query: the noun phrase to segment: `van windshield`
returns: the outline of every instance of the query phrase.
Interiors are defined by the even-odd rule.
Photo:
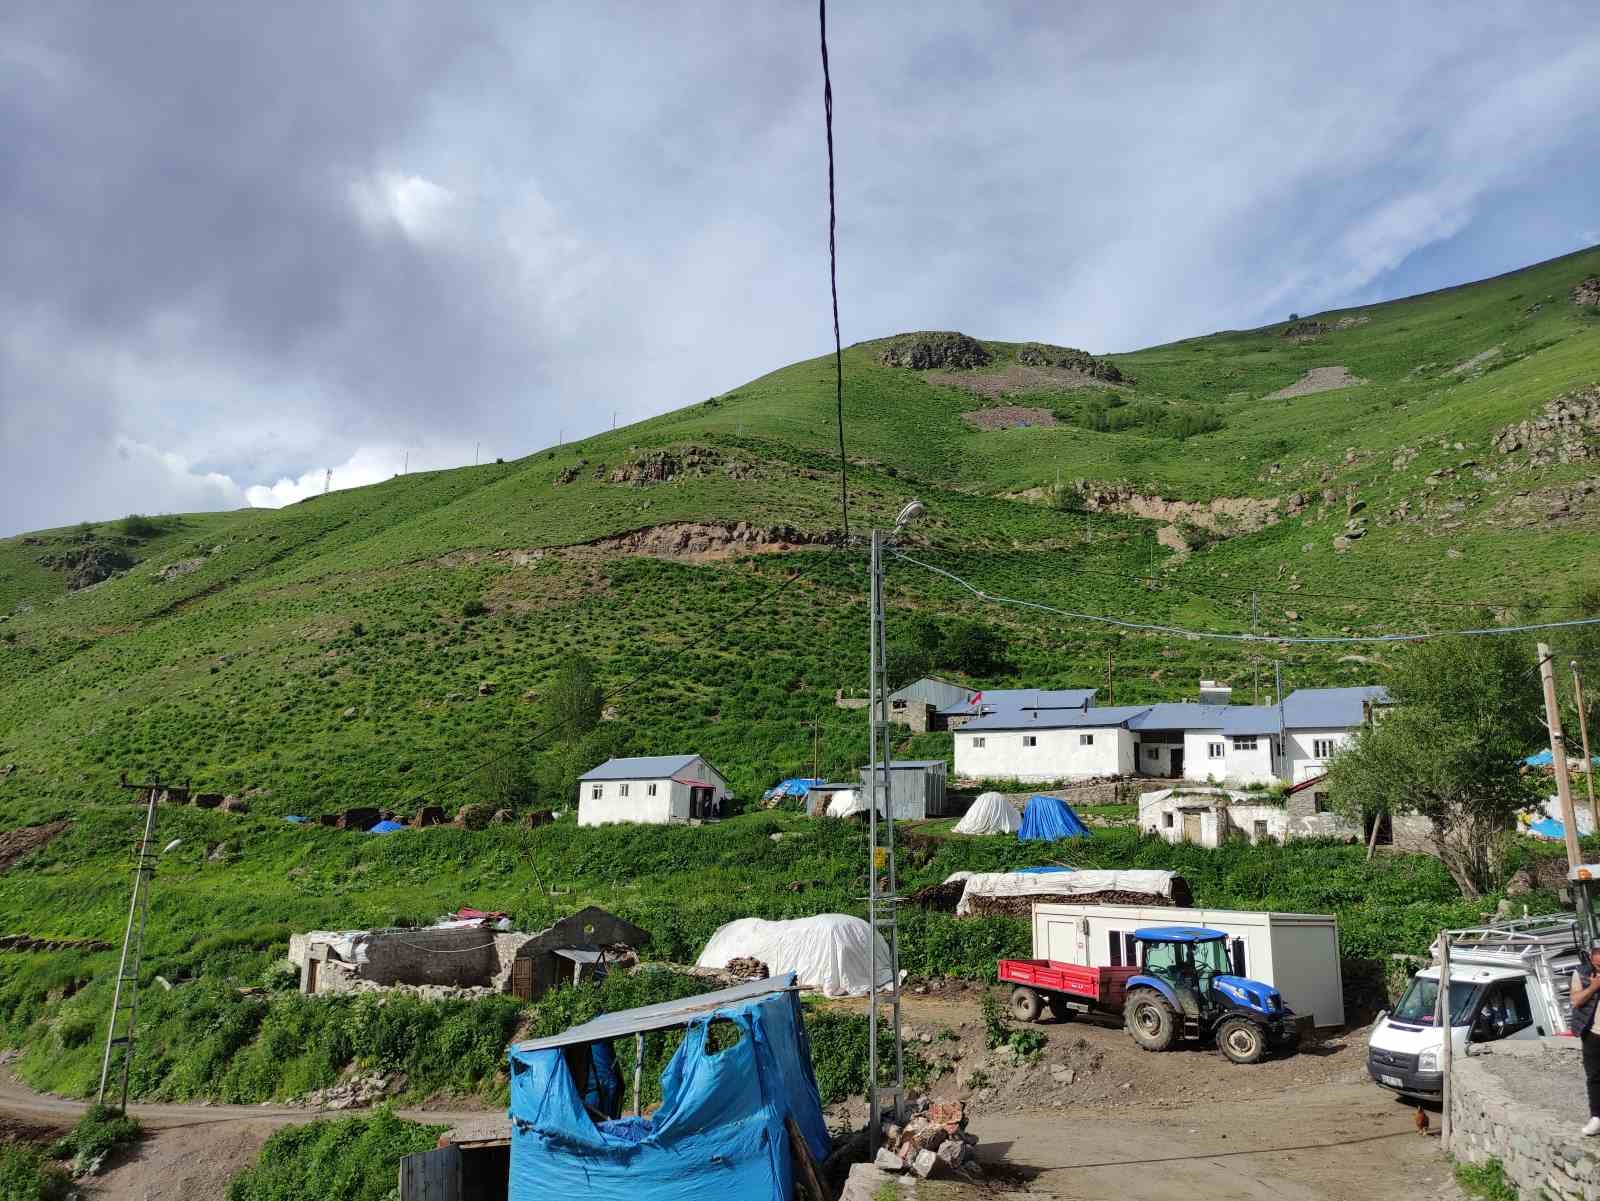
[[[1439,984],[1437,979],[1414,977],[1390,1016],[1395,1020],[1422,1025],[1436,1025]],[[1478,990],[1476,985],[1468,982],[1451,982],[1450,989],[1451,1025],[1467,1025],[1473,1009],[1473,1000]]]

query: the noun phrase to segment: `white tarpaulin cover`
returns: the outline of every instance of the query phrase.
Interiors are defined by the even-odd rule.
[[[971,897],[980,896],[1078,895],[1111,891],[1132,892],[1171,897],[1174,872],[1150,869],[1120,870],[1093,869],[1044,872],[976,873],[955,872],[945,882],[965,881],[966,886],[955,911],[958,916],[971,913]]]
[[[1015,834],[1020,828],[1022,819],[1020,814],[1000,793],[991,791],[980,794],[954,829],[955,833],[968,835]]]
[[[871,970],[868,937],[876,938],[880,987],[892,982],[888,947],[881,936],[872,934],[865,920],[843,914],[827,914],[781,922],[751,918],[736,920],[717,929],[697,960],[697,966],[722,969],[735,958],[754,958],[765,964],[773,976],[793,971],[801,988],[819,991],[827,996],[864,995],[870,991]]]
[[[825,811],[826,816],[839,818],[852,816],[859,813],[866,813],[869,807],[860,790],[839,790],[831,798]]]
[[[325,945],[340,959],[348,963],[366,964],[368,960],[366,944],[371,931],[310,931],[305,936],[307,948],[318,945]]]

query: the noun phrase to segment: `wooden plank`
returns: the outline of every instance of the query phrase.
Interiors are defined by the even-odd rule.
[[[432,1150],[408,1155],[400,1160],[399,1187],[399,1201],[461,1201],[461,1151],[452,1144]]]
[[[789,1140],[795,1181],[799,1195],[805,1201],[835,1201],[826,1184],[802,1132],[792,1116],[785,1115],[785,1125]]]

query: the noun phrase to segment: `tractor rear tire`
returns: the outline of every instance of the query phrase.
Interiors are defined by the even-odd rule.
[[[1039,993],[1034,989],[1020,985],[1013,989],[1010,999],[1010,1013],[1015,1020],[1032,1023],[1038,1021],[1043,1007],[1043,1001]]]
[[[1268,1042],[1264,1031],[1254,1022],[1246,1018],[1233,1017],[1225,1019],[1218,1027],[1216,1034],[1217,1045],[1227,1059],[1236,1064],[1254,1064],[1264,1058],[1268,1049]]]
[[[1135,1042],[1144,1050],[1156,1052],[1168,1050],[1177,1039],[1178,1025],[1177,1016],[1173,1008],[1161,994],[1152,989],[1140,988],[1129,993],[1125,1000],[1125,1026]]]

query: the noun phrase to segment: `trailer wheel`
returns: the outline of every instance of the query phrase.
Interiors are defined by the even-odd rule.
[[[1125,1002],[1125,1026],[1139,1047],[1149,1051],[1165,1051],[1173,1044],[1177,1031],[1176,1015],[1170,1004],[1154,989],[1140,988],[1128,993]]]
[[[1057,996],[1048,999],[1047,1003],[1051,1014],[1057,1022],[1069,1022],[1075,1018],[1076,1012],[1065,998]]]
[[[1013,991],[1010,998],[1010,1008],[1012,1016],[1018,1021],[1035,1022],[1039,1019],[1043,1005],[1039,992],[1031,988],[1018,985]]]
[[[1253,1064],[1260,1061],[1267,1052],[1267,1041],[1264,1033],[1256,1023],[1246,1018],[1234,1017],[1224,1020],[1218,1027],[1216,1036],[1218,1046],[1226,1058],[1237,1064]]]

